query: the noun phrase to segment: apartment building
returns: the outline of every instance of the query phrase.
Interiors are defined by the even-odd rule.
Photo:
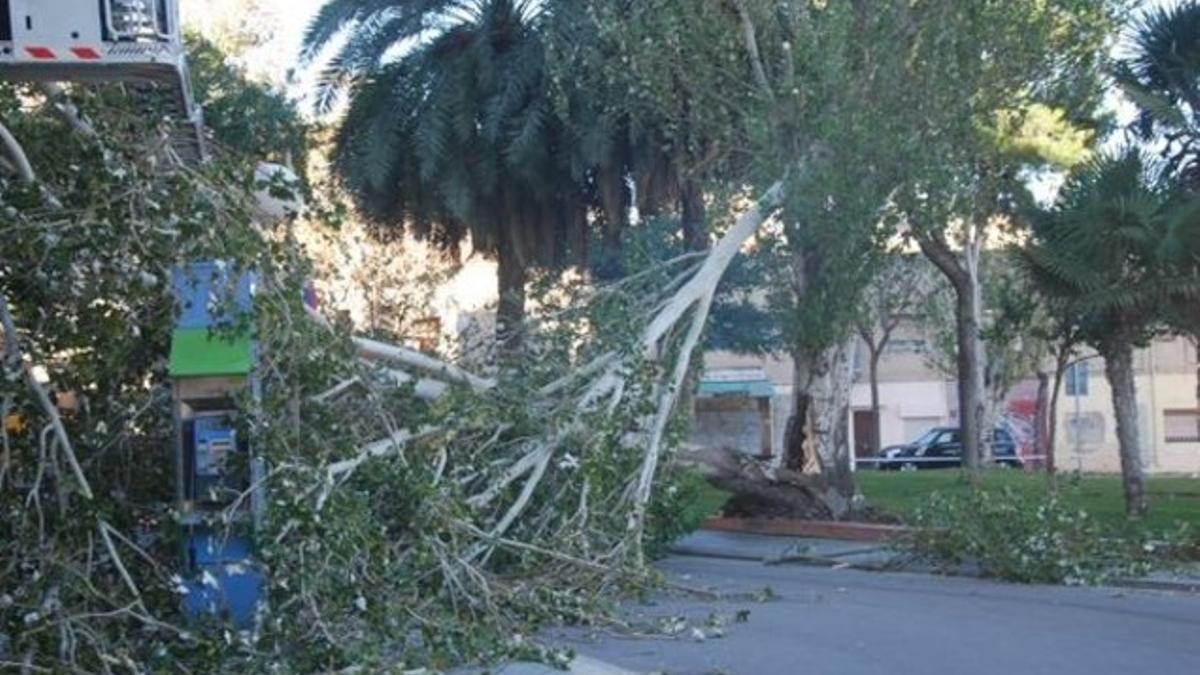
[[[695,442],[729,446],[760,457],[779,453],[793,401],[792,364],[786,357],[766,358],[711,351],[705,357],[705,369],[695,403]],[[1157,339],[1136,354],[1135,363],[1144,464],[1147,472],[1200,474],[1200,367],[1194,342],[1181,338]],[[917,327],[900,326],[887,347],[879,363],[880,433],[882,447],[912,440],[931,427],[958,425],[956,382],[932,365],[928,340]],[[1060,395],[1057,424],[1057,464],[1062,468],[1093,472],[1119,472],[1119,461],[1110,387],[1105,378],[1103,358],[1086,351],[1067,373]],[[859,345],[846,425],[856,456],[873,454],[871,397],[865,346]],[[1013,388],[1005,404],[1004,423],[1022,446],[1021,451],[1034,466],[1039,462],[1031,441],[1038,383],[1032,377]]]

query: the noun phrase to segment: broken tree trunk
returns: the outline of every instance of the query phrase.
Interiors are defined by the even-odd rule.
[[[680,460],[698,471],[714,486],[733,494],[722,511],[726,516],[739,517],[791,518],[809,520],[834,520],[838,516],[828,504],[838,502],[836,498],[832,499],[819,476],[801,473],[784,468],[775,468],[748,455],[726,448],[692,448],[681,453]]]
[[[813,444],[820,467],[824,496],[832,514],[837,520],[845,517],[849,512],[856,489],[852,469],[848,433],[849,396],[852,379],[852,357],[854,345],[853,340],[847,340],[827,349],[821,356],[812,387],[812,420]]]

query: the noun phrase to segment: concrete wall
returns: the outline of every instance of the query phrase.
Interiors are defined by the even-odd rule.
[[[883,382],[879,386],[880,400],[880,416],[881,446],[898,444],[913,440],[930,427],[950,424],[953,401],[947,399],[947,389],[940,380]],[[854,385],[851,392],[851,409],[856,410],[870,410],[870,388],[867,383],[859,382]]]
[[[693,445],[730,448],[749,455],[762,456],[770,453],[770,440],[771,420],[769,400],[738,396],[711,398],[696,398],[695,403],[695,413],[692,434]]]
[[[1176,442],[1167,440],[1166,418],[1167,412],[1196,410],[1196,375],[1182,373],[1143,373],[1136,377],[1139,406],[1139,434],[1142,440],[1143,464],[1146,472],[1200,474],[1200,442]],[[1090,376],[1087,396],[1061,396],[1057,429],[1058,464],[1061,468],[1100,472],[1120,472],[1115,420],[1112,411],[1111,392],[1101,367],[1094,367]]]

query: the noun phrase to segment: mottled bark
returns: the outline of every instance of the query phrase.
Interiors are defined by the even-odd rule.
[[[813,380],[814,366],[812,354],[798,347],[792,350],[793,366],[793,400],[792,413],[788,420],[785,432],[785,450],[782,460],[782,466],[795,471],[802,471],[807,461],[806,446],[810,416],[811,398],[809,390]],[[810,257],[811,253],[798,246],[791,255],[792,291],[797,303],[806,295],[811,264]]]
[[[1102,347],[1106,376],[1111,388],[1118,440],[1127,517],[1135,519],[1145,516],[1149,509],[1146,491],[1139,431],[1136,389],[1133,368],[1133,347],[1131,341],[1116,336]]]
[[[811,393],[812,445],[821,470],[822,483],[842,498],[829,504],[835,518],[843,518],[855,493],[854,475],[852,471],[847,422],[849,410],[849,395],[852,377],[852,362],[853,344],[847,341],[826,350],[819,360],[812,382]]]

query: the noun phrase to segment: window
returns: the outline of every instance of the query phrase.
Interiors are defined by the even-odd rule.
[[[1169,443],[1185,443],[1200,442],[1200,410],[1166,410],[1164,415],[1165,440]]]
[[[1088,361],[1082,361],[1069,366],[1065,374],[1065,386],[1067,396],[1078,397],[1084,397],[1088,396],[1089,385],[1090,365]]]
[[[944,431],[938,438],[936,442],[938,444],[950,444],[959,442],[959,432],[955,431]]]
[[[884,352],[894,354],[922,354],[928,352],[928,345],[926,341],[922,339],[895,339],[888,342],[885,346]]]

